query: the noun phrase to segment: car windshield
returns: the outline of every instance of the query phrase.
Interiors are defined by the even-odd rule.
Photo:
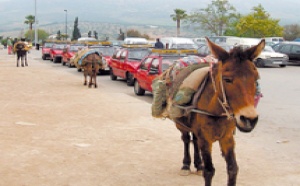
[[[174,49],[196,49],[197,47],[197,45],[195,44],[174,44],[169,48]]]
[[[150,51],[147,49],[136,49],[134,50],[129,50],[128,53],[128,59],[141,60],[146,56],[149,55]]]
[[[53,45],[53,43],[45,43],[44,46],[46,48],[51,48]]]
[[[96,48],[95,46],[95,48],[91,47],[93,49],[97,51],[103,55],[104,56],[112,56],[114,52],[114,48],[112,47],[100,47]]]
[[[79,50],[79,48],[83,48],[85,46],[83,45],[71,45],[70,47],[70,51],[74,51],[75,52]]]
[[[65,48],[65,45],[61,44],[57,44],[59,45],[54,45],[53,48],[56,49],[61,50]]]
[[[273,48],[270,46],[265,46],[264,50],[262,51],[269,52],[275,52]]]
[[[182,57],[183,56],[172,56],[170,57],[163,57],[162,62],[162,71],[164,71],[168,69],[173,63],[174,65],[174,62]]]

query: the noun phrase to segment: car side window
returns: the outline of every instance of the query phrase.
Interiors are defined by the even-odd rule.
[[[149,65],[151,62],[153,58],[146,58],[141,64],[140,68],[144,70],[148,70]]]
[[[127,51],[123,51],[120,56],[120,60],[123,60],[123,62],[126,58]]]
[[[159,59],[154,59],[152,63],[151,64],[151,68],[150,66],[151,70],[155,70],[158,71],[159,67]]]
[[[296,45],[293,45],[291,51],[291,53],[295,54],[296,53],[300,53],[300,46]]]
[[[122,50],[119,50],[116,54],[116,58],[119,59],[121,54]]]
[[[281,47],[280,52],[285,53],[289,53],[291,48],[291,45],[285,45]]]

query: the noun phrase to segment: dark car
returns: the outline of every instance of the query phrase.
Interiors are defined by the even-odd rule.
[[[289,62],[296,63],[300,63],[300,42],[283,42],[277,45],[273,46],[273,49],[277,52],[279,52],[288,55],[289,59]]]

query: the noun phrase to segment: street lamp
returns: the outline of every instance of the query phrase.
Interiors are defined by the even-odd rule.
[[[63,10],[66,12],[65,21],[65,27],[66,39],[66,41],[68,37],[67,30],[67,10]]]
[[[35,48],[37,46],[38,38],[37,23],[38,25],[37,13],[36,9],[37,11],[36,0],[35,1]]]

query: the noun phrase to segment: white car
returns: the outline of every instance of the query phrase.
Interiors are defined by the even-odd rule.
[[[255,65],[258,67],[273,66],[277,66],[284,67],[287,65],[289,57],[285,54],[279,53],[274,51],[272,47],[269,46],[265,46],[264,50],[261,53],[254,61]]]

